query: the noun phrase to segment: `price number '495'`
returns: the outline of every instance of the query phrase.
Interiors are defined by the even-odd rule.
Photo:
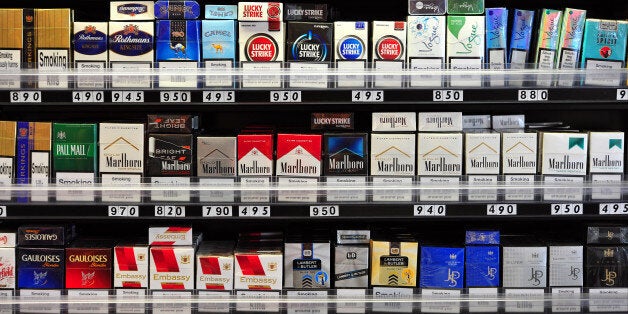
[[[239,206],[238,211],[238,216],[243,217],[270,217],[270,206],[263,206],[260,205],[256,206]]]
[[[384,91],[380,90],[353,90],[352,93],[352,102],[383,102],[384,100]]]
[[[599,215],[628,215],[628,203],[601,203],[599,206]]]

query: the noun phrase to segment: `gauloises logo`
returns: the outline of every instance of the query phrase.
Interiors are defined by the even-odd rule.
[[[376,52],[378,59],[385,60],[394,60],[401,59],[403,52],[404,47],[400,39],[394,36],[390,35],[386,36],[380,38],[377,42],[376,47]]]
[[[248,61],[261,62],[267,62],[276,60],[278,53],[278,47],[277,43],[273,38],[266,34],[259,33],[250,37],[246,44],[246,57]]]
[[[307,31],[309,33],[303,34],[296,39],[292,46],[292,50],[291,51],[293,59],[297,60],[318,62],[323,61],[327,58],[327,46],[321,36],[312,32],[313,31]]]
[[[85,55],[97,55],[106,52],[107,48],[107,35],[99,31],[96,27],[92,25],[88,25],[82,30],[78,32],[74,35],[75,51]]]
[[[139,56],[148,53],[153,50],[153,36],[145,32],[140,30],[138,25],[130,24],[124,26],[124,29],[110,35],[109,42],[110,40],[110,48],[112,52],[126,56]]]
[[[340,58],[346,60],[356,60],[364,58],[364,45],[363,41],[359,38],[354,36],[349,35],[341,39],[337,47]]]
[[[138,14],[142,14],[147,12],[149,8],[145,5],[136,3],[129,3],[127,4],[119,5],[117,8],[117,12],[120,14],[128,15],[130,16],[134,16]]]

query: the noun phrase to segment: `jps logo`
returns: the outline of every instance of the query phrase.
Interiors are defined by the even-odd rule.
[[[531,278],[527,281],[532,281],[534,286],[538,286],[541,284],[541,280],[540,280],[543,276],[544,275],[543,271],[539,270],[535,270],[534,268],[531,268]]]
[[[497,269],[489,266],[488,265],[487,270],[486,277],[490,280],[494,280],[497,273]]]
[[[614,271],[610,271],[607,269],[605,269],[605,279],[601,281],[604,282],[606,286],[614,286],[615,284],[615,280],[617,276],[617,273]]]
[[[577,280],[579,277],[580,272],[581,272],[580,268],[579,268],[572,266],[571,267],[569,277],[573,280]]]
[[[614,232],[613,232],[609,230],[607,233],[607,236],[608,240],[612,240],[614,237]]]
[[[448,269],[448,276],[446,280],[444,281],[449,282],[449,287],[456,287],[457,285],[457,281],[460,277],[460,272],[456,271],[452,271],[451,269]]]

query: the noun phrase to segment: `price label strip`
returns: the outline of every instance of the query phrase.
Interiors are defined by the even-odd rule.
[[[188,103],[191,102],[191,93],[188,91],[164,91],[160,92],[160,101],[166,103],[179,103],[184,102]]]
[[[155,208],[155,217],[185,217],[185,206],[163,205],[156,205]]]
[[[231,217],[233,214],[233,210],[232,206],[203,206],[202,209],[202,213],[203,217]]]
[[[380,90],[353,90],[352,93],[352,102],[383,102],[384,100],[384,91]]]
[[[551,204],[551,214],[552,216],[557,215],[582,215],[583,213],[583,204],[581,203],[563,203],[561,204]]]
[[[144,92],[142,91],[112,91],[112,96],[111,101],[115,103],[143,103],[144,101]]]
[[[628,101],[628,89],[617,89],[617,100],[620,101]]]
[[[104,92],[102,91],[73,91],[72,95],[72,99],[73,103],[93,103],[104,102]]]
[[[139,211],[138,206],[117,205],[115,206],[108,206],[108,216],[111,217],[139,217]]]
[[[203,102],[208,103],[231,103],[235,102],[235,92],[233,91],[203,91]]]
[[[543,89],[545,90],[518,90],[518,101],[546,101],[549,99],[549,95],[548,90]]]
[[[5,206],[0,206],[0,217],[7,217],[7,207]]]
[[[338,205],[317,205],[313,206],[310,206],[310,217],[338,217],[340,209]]]
[[[239,206],[238,211],[238,216],[241,217],[270,217],[271,215],[271,210],[270,206],[254,205],[248,205],[244,206]]]
[[[516,216],[517,214],[517,204],[487,204],[487,208],[486,215],[489,216]]]
[[[432,205],[434,204],[427,205],[423,204],[425,205],[414,205],[414,216],[417,217],[427,217],[442,216],[446,216],[446,205]]]
[[[270,102],[273,103],[295,103],[302,102],[301,93],[301,91],[271,91],[270,94]]]
[[[600,204],[599,205],[599,215],[628,215],[628,203],[602,203]]]
[[[433,90],[433,101],[436,102],[460,102],[464,101],[464,94],[463,90]]]
[[[11,92],[10,93],[10,102],[13,103],[41,103],[42,101],[41,91],[13,91]]]

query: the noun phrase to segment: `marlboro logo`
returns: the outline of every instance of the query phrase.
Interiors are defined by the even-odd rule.
[[[381,60],[397,60],[402,58],[403,52],[404,47],[401,41],[396,37],[391,35],[389,36],[384,36],[378,40],[376,46],[376,50],[377,58]]]
[[[266,34],[261,33],[251,36],[245,45],[246,57],[248,61],[261,62],[267,62],[274,61],[277,57],[278,51],[278,47],[277,43],[273,38]]]
[[[482,142],[470,150],[469,153],[474,153],[475,151],[480,149],[480,147],[484,147],[490,151],[491,152],[495,154],[499,153],[498,152],[487,144],[483,142]]]

